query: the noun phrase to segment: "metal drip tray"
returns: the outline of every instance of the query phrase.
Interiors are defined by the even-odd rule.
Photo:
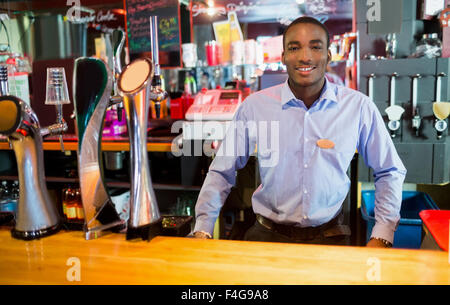
[[[182,237],[186,236],[190,233],[191,229],[191,223],[193,219],[193,216],[162,216],[162,230],[161,235],[166,236],[175,236]]]

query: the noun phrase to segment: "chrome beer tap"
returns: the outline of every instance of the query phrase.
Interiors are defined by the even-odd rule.
[[[442,138],[444,133],[447,129],[448,125],[446,120],[450,113],[450,102],[441,102],[441,87],[442,77],[446,77],[445,73],[440,73],[437,75],[436,92],[436,100],[433,104],[433,112],[436,118],[434,126],[437,132],[437,138],[438,140]]]
[[[62,106],[65,104],[70,104],[69,96],[68,91],[64,68],[60,67],[53,68],[47,68],[47,79],[46,96],[45,105],[55,105],[56,109],[56,123],[47,127],[42,129],[40,133],[44,136],[49,135],[59,135],[59,139],[61,147],[61,151],[64,152],[63,134],[68,128],[67,124],[63,117],[63,110]]]
[[[401,125],[400,120],[404,110],[401,106],[395,105],[396,95],[396,79],[399,75],[397,73],[393,73],[391,76],[390,85],[390,105],[389,107],[385,109],[385,111],[388,116],[389,121],[388,126],[388,130],[389,128],[391,136],[393,139],[396,135],[396,131],[400,128]]]
[[[373,97],[374,91],[374,80],[376,77],[374,73],[372,73],[368,75],[368,96],[373,102],[374,100],[374,95]]]
[[[112,32],[114,47],[113,63],[114,67],[113,76],[113,96],[111,96],[110,102],[112,106],[117,108],[118,120],[121,121],[122,119],[123,100],[118,91],[117,85],[117,81],[122,71],[121,54],[122,53],[125,41],[125,35],[124,31],[120,29],[117,29]]]
[[[61,227],[61,220],[55,204],[49,194],[46,184],[44,168],[43,145],[43,136],[59,133],[68,129],[66,125],[58,123],[45,128],[41,128],[37,116],[28,104],[16,97],[8,94],[7,87],[7,69],[3,65],[0,69],[0,86],[1,90],[0,103],[0,134],[7,136],[10,144],[15,154],[17,162],[19,183],[19,196],[18,205],[14,228],[11,233],[14,238],[28,240],[44,237],[58,232]]]
[[[118,87],[120,92],[123,97],[130,141],[131,184],[130,195],[130,214],[128,222],[127,235],[127,239],[131,239],[139,237],[143,239],[150,239],[154,236],[159,234],[161,230],[161,221],[162,221],[153,188],[149,166],[147,147],[147,127],[150,102],[157,98],[158,93],[154,93],[151,89],[151,81],[153,76],[154,68],[153,64],[148,58],[142,58],[134,61],[125,68],[119,78],[118,83]]]
[[[413,80],[413,84],[412,87],[413,87],[412,94],[413,94],[412,99],[412,117],[413,115],[412,122],[412,126],[415,131],[415,134],[417,137],[421,135],[420,134],[421,118],[419,113],[419,109],[417,105],[418,91],[418,79],[422,77],[421,76],[420,74],[416,74],[412,76]]]
[[[168,93],[162,89],[162,82],[161,78],[159,61],[158,36],[158,22],[157,16],[150,16],[150,30],[151,48],[152,60],[154,67],[154,71],[150,89],[151,91],[151,101],[155,104],[156,119],[160,118],[161,102],[168,97]]]

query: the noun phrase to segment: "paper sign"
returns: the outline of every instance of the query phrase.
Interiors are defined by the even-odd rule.
[[[230,24],[228,20],[225,21],[215,22],[213,24],[214,33],[216,41],[221,45],[222,51],[222,62],[225,63],[230,61],[231,41],[231,29]]]
[[[231,43],[232,42],[239,41],[243,41],[243,36],[242,31],[237,18],[236,12],[229,12],[228,15],[228,20],[230,24]]]
[[[446,0],[425,0],[425,15],[434,16],[444,9],[445,1]]]

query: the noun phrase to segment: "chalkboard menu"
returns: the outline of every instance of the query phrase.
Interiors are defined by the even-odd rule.
[[[161,67],[177,67],[181,66],[180,14],[178,0],[158,0],[154,1],[142,0],[126,0],[128,44],[132,58],[142,55],[147,55],[151,50],[150,25],[150,16],[158,16],[158,29],[159,51],[159,58]]]

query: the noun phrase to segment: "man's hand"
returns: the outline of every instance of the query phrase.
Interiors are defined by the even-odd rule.
[[[381,248],[388,248],[390,247],[381,241],[382,240],[377,239],[370,239],[366,246],[368,247]]]
[[[211,238],[207,233],[199,231],[195,232],[194,231],[193,235],[195,238],[204,239],[209,239]]]

